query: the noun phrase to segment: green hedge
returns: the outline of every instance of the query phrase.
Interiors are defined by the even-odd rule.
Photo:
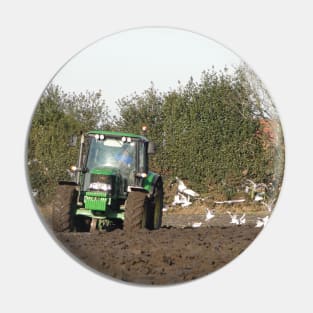
[[[66,94],[59,87],[51,86],[44,92],[34,113],[29,135],[28,156],[28,168],[31,187],[39,191],[37,199],[40,203],[48,202],[52,195],[58,180],[70,178],[66,171],[71,164],[76,164],[79,148],[69,148],[68,141],[71,135],[92,129],[107,129],[138,133],[144,123],[148,128],[148,137],[156,143],[158,148],[157,152],[150,161],[151,169],[162,174],[167,182],[176,176],[187,179],[190,186],[199,192],[206,193],[214,189],[230,198],[237,192],[246,177],[258,182],[273,183],[277,194],[281,184],[284,165],[284,148],[283,137],[276,111],[267,92],[251,70],[242,65],[230,74],[227,70],[217,72],[213,69],[203,72],[200,82],[195,82],[192,78],[185,86],[178,84],[177,88],[167,92],[160,92],[152,85],[141,94],[134,94],[118,100],[119,116],[111,117],[100,92],[88,92],[78,95],[74,93]],[[261,121],[274,123],[274,141],[269,139],[263,131]]]

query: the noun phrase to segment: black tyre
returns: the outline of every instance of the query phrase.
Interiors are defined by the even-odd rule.
[[[143,191],[131,191],[128,195],[126,203],[125,211],[124,226],[124,230],[128,232],[133,232],[145,227],[146,227],[146,222],[147,194]]]
[[[72,217],[72,223],[73,229],[71,230],[78,232],[90,232],[91,219],[89,217],[78,215],[76,215]]]
[[[163,189],[163,184],[161,179],[159,179],[156,184],[154,188],[154,192],[152,196],[149,200],[149,208],[147,216],[147,228],[152,230],[160,228],[162,224],[163,204],[163,198],[164,194]]]
[[[67,232],[72,230],[74,226],[73,223],[73,213],[77,199],[77,191],[73,185],[58,185],[57,191],[55,200],[53,204],[52,219],[52,224],[54,232]]]

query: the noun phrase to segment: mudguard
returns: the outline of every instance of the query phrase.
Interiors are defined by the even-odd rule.
[[[148,172],[148,174],[146,178],[144,178],[143,183],[143,187],[151,196],[154,192],[154,188],[156,184],[156,182],[160,179],[162,179],[160,175],[152,172]]]

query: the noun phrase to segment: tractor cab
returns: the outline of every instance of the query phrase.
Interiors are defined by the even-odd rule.
[[[111,192],[115,190],[116,196],[126,196],[130,186],[142,187],[142,179],[147,173],[147,149],[148,141],[143,137],[119,136],[114,136],[99,134],[88,133],[88,151],[85,159],[83,181],[83,190],[104,191],[110,188]],[[112,182],[118,178],[120,188],[113,190]],[[106,181],[102,176],[109,176]]]

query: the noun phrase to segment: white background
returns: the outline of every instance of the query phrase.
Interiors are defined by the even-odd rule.
[[[1,295],[0,308],[2,312],[30,311],[35,312],[62,312],[123,311],[154,312],[167,311],[187,312],[201,310],[216,312],[269,312],[312,312],[312,220],[313,216],[311,176],[312,172],[312,72],[313,68],[312,29],[312,9],[309,1],[191,1],[61,1],[1,1],[0,10],[0,48],[1,158],[1,268],[0,281]],[[179,27],[204,34],[220,42],[243,58],[256,72],[268,88],[279,110],[285,133],[287,153],[285,180],[279,203],[267,228],[243,254],[218,272],[192,282],[170,287],[139,287],[104,278],[80,265],[65,253],[50,236],[40,221],[29,196],[24,164],[27,133],[32,113],[43,89],[58,69],[73,55],[90,43],[105,35],[128,28],[150,25]]]

